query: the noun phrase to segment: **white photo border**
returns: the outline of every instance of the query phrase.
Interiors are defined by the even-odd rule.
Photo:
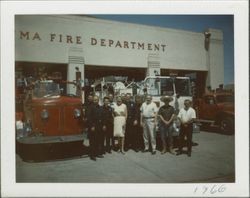
[[[219,183],[224,185],[226,190],[220,194],[211,194],[206,196],[217,197],[221,196],[234,197],[249,196],[249,108],[248,104],[249,96],[249,75],[248,68],[249,64],[248,53],[249,48],[248,43],[248,33],[249,29],[248,16],[248,1],[233,1],[29,1],[23,2],[19,1],[1,2],[1,191],[3,197],[7,196],[14,197],[55,197],[78,197],[89,196],[112,197],[128,197],[132,196],[149,197],[200,197],[205,195],[193,193],[195,188],[205,186],[210,187],[215,184],[206,183],[190,184],[111,184],[105,183],[99,184],[83,183],[85,184],[65,183],[16,183],[15,142],[15,118],[14,114],[15,110],[14,83],[15,55],[14,56],[15,42],[14,38],[15,28],[14,17],[18,14],[172,14],[223,15],[234,14],[234,23],[235,87],[235,112],[236,116],[235,125],[236,129],[235,134],[235,183]]]

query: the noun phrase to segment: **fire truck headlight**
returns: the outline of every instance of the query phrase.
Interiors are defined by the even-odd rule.
[[[75,109],[74,112],[74,116],[75,118],[79,118],[81,115],[81,111],[79,109]]]
[[[45,109],[43,109],[41,113],[41,118],[45,120],[46,118],[47,120],[49,116],[49,112]]]

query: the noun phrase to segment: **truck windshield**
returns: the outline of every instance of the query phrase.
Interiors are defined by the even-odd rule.
[[[145,84],[147,88],[147,93],[153,96],[158,96],[165,95],[172,96],[174,94],[173,85],[173,80],[170,78],[160,78],[154,77],[156,78],[147,78],[145,82]]]
[[[50,97],[55,96],[59,96],[60,94],[60,89],[59,84],[53,82],[49,82],[45,81],[47,82],[40,82],[36,83],[33,91],[33,97],[38,98]]]
[[[176,78],[175,80],[175,84],[176,92],[177,93],[181,96],[189,96],[191,95],[190,84],[190,80],[188,79],[180,79]]]
[[[234,98],[233,95],[217,95],[216,98],[218,103],[229,102],[234,102]]]

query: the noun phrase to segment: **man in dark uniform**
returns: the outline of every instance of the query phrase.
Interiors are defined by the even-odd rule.
[[[93,105],[89,106],[89,108],[87,112],[87,116],[89,132],[89,145],[90,143],[89,149],[89,153],[90,159],[95,161],[96,159],[96,157],[103,158],[103,144],[104,138],[102,130],[102,109],[100,105],[99,107],[99,98],[98,96],[94,96],[93,101]]]
[[[104,136],[104,140],[103,145],[104,143],[106,147],[105,151],[109,153],[111,153],[111,146],[113,135],[113,109],[109,106],[110,100],[109,102],[109,97],[104,97],[103,101],[104,103],[104,105],[102,107],[102,128]]]
[[[114,99],[114,95],[113,94],[109,94],[108,96],[109,100],[109,105],[112,109],[113,112],[115,104]],[[112,134],[112,150],[115,150],[115,139],[113,135],[113,130],[114,124],[113,122],[111,127],[113,128],[111,128]]]
[[[114,100],[114,95],[113,94],[109,94],[108,96],[109,100],[109,105],[113,110],[114,108],[115,103]]]
[[[135,126],[138,125],[138,121],[135,116],[136,114],[136,108],[135,101],[134,103],[131,99],[131,94],[126,94],[126,101],[125,103],[127,107],[128,116],[127,117],[126,125],[125,142],[125,150],[127,150],[131,148],[135,150],[138,150],[135,147]]]
[[[135,148],[135,150],[136,152],[140,150],[143,151],[144,149],[143,131],[143,130],[139,123],[140,121],[141,112],[140,109],[143,101],[141,96],[137,95],[135,98],[135,120],[137,120],[138,121],[136,125],[135,126],[134,136],[133,140],[133,144]]]
[[[88,118],[87,114],[88,116],[88,111],[91,105],[93,105],[93,96],[91,92],[90,95],[88,95],[87,99],[82,106],[83,118],[83,126],[84,136],[88,136],[88,130],[89,132],[88,124],[88,120],[87,116]]]
[[[91,105],[93,105],[93,96],[90,92],[90,95],[88,95],[87,101],[84,103],[82,107],[83,107],[83,118],[86,125],[87,127],[87,118],[88,110]]]

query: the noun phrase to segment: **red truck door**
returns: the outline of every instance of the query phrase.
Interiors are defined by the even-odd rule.
[[[200,108],[199,112],[200,118],[203,119],[214,120],[214,119],[216,115],[217,110],[218,112],[218,108],[215,101],[214,96],[208,95],[210,96],[204,96],[202,104],[201,103],[199,110]]]

